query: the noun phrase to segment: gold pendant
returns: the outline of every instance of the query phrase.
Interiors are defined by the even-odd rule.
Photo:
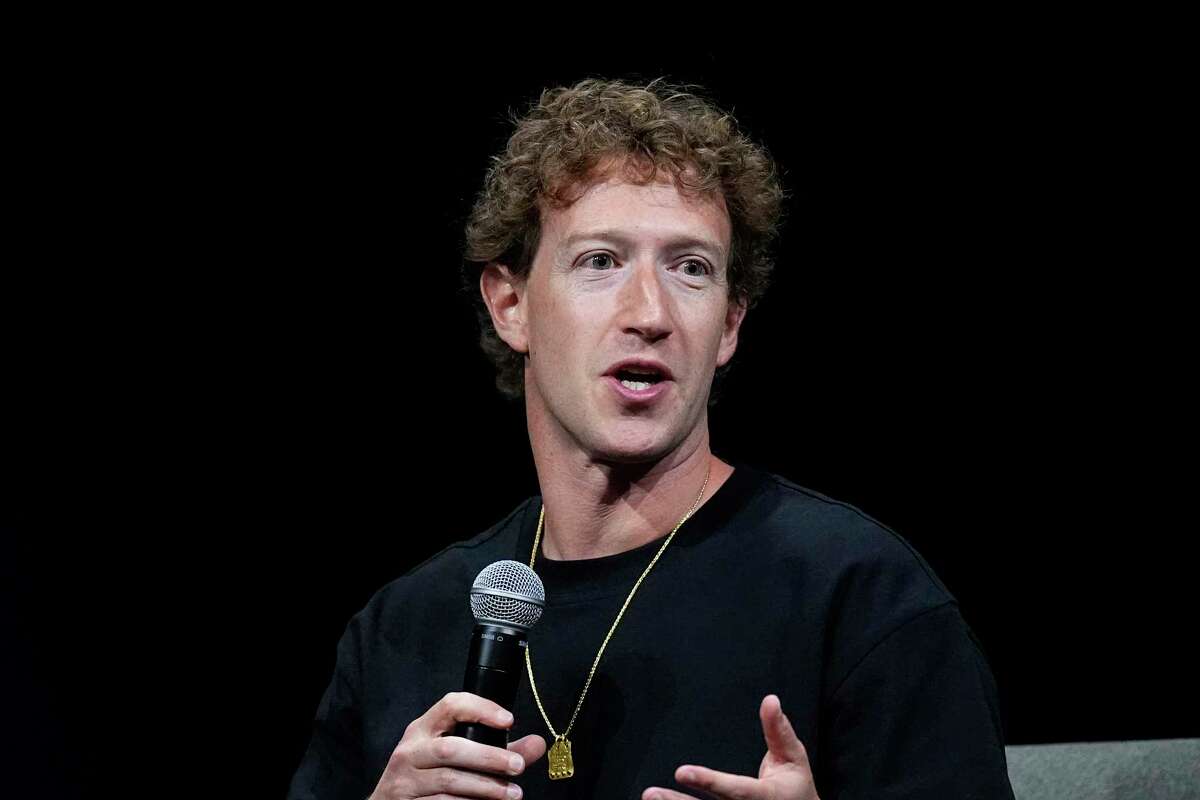
[[[572,777],[574,773],[574,766],[570,741],[563,735],[558,735],[550,749],[548,759],[550,779],[555,780]]]

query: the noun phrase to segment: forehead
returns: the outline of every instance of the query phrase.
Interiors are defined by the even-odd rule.
[[[718,247],[722,256],[728,255],[732,224],[721,196],[681,193],[672,180],[665,180],[642,184],[632,183],[617,177],[591,183],[570,205],[561,206],[547,205],[542,210],[543,239],[557,244],[567,239],[593,233],[614,232],[646,244],[688,238],[708,240]]]

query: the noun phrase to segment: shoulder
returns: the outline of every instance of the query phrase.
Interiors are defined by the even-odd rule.
[[[738,533],[746,551],[756,550],[760,557],[750,560],[755,569],[763,572],[774,593],[787,592],[785,600],[801,619],[818,621],[829,648],[828,663],[835,685],[877,645],[919,619],[946,627],[946,636],[956,636],[964,628],[956,599],[918,550],[904,536],[860,509],[797,484],[781,476],[759,471],[756,490],[745,504],[740,515],[745,524]]]
[[[451,544],[378,590],[351,623],[365,628],[392,631],[398,634],[426,617],[442,617],[452,609],[468,615],[468,596],[470,584],[483,568],[494,561],[513,558],[524,519],[530,508],[537,509],[534,497],[520,504],[501,520],[475,537]]]
[[[759,535],[778,559],[814,561],[824,564],[827,572],[846,573],[863,572],[877,575],[882,572],[905,575],[912,582],[924,585],[935,602],[955,599],[910,541],[889,526],[849,503],[834,499],[775,474],[758,470],[760,488],[751,502],[758,507],[746,510],[759,520]]]
[[[751,470],[756,487],[738,513],[734,534],[743,553],[756,555],[747,559],[754,569],[765,571],[772,584],[792,592],[795,603],[803,603],[832,624],[847,623],[856,630],[886,628],[943,605],[956,603],[956,598],[913,545],[896,531],[854,506],[799,485],[786,478],[759,470]]]

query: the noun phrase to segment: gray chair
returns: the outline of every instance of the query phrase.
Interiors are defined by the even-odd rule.
[[[1016,800],[1200,800],[1200,739],[1155,740],[1011,746],[1006,747],[1009,776]]]

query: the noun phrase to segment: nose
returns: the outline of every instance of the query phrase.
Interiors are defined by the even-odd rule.
[[[634,334],[651,343],[665,338],[671,333],[673,326],[668,297],[662,283],[661,271],[650,260],[638,261],[621,290],[619,301],[619,319],[623,332]]]

